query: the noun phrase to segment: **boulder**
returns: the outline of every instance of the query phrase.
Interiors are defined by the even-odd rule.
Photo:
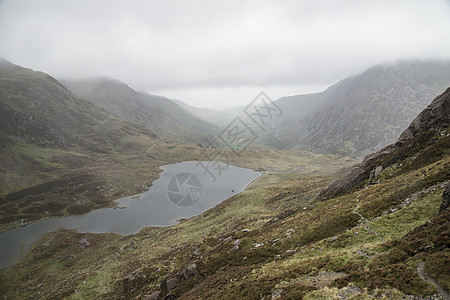
[[[440,213],[448,209],[450,202],[450,183],[448,183],[444,191],[442,196],[442,200],[439,211]]]
[[[377,166],[375,169],[374,174],[374,178],[378,177],[381,173],[383,169],[383,167],[381,166]]]
[[[168,292],[172,291],[176,286],[178,284],[179,280],[177,276],[176,276],[172,278],[171,278],[166,281],[166,285],[167,291]]]
[[[234,241],[233,246],[229,251],[232,252],[237,251],[239,250],[240,240],[238,239]]]
[[[156,291],[154,292],[148,296],[143,299],[145,300],[155,300],[159,299],[159,297],[161,293],[160,291]]]
[[[133,283],[135,279],[136,278],[132,275],[130,274],[126,276],[125,276],[123,280],[122,279],[123,294],[125,295],[129,295],[132,293],[133,287]]]
[[[197,274],[198,270],[197,269],[197,265],[194,263],[186,267],[182,272],[184,279],[187,280],[192,277],[196,274]]]
[[[193,251],[192,254],[192,256],[196,257],[200,255],[200,251],[201,251],[199,247],[197,246],[196,246]]]

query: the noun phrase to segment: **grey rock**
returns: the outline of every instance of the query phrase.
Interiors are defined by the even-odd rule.
[[[166,285],[167,291],[168,292],[172,291],[176,286],[179,281],[177,276],[176,276],[172,278],[171,278],[166,281]]]
[[[382,166],[378,166],[375,168],[374,175],[375,178],[379,176],[381,173],[383,169],[383,168]]]
[[[232,240],[232,236],[229,236],[222,241],[227,242],[228,242]]]
[[[161,293],[161,291],[156,291],[154,292],[148,296],[143,299],[145,300],[155,300],[159,299],[159,297]]]
[[[237,251],[239,250],[240,240],[238,239],[234,241],[233,246],[229,251],[232,252]]]
[[[187,280],[192,277],[196,274],[198,273],[197,266],[194,262],[193,264],[191,264],[187,267],[184,269],[182,273],[185,280]]]
[[[197,245],[194,249],[194,251],[192,253],[193,256],[199,256],[200,254],[200,249]]]
[[[276,290],[272,293],[271,298],[273,300],[283,299],[282,298],[282,293],[283,291],[279,289],[277,290]]]

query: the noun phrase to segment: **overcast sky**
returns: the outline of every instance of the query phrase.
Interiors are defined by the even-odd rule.
[[[227,107],[248,104],[262,89],[273,99],[283,96],[318,91],[345,77],[362,71],[371,65],[405,59],[450,59],[450,1],[437,0],[373,1],[295,1],[191,0],[129,1],[0,0],[0,55],[14,63],[48,73],[57,78],[79,78],[106,76],[121,80],[135,89],[182,100],[194,106],[209,107]]]

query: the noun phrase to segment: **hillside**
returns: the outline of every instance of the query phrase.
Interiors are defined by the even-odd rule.
[[[427,106],[429,99],[434,97],[447,87],[450,81],[450,62],[434,61],[422,61],[410,62],[406,61],[390,65],[381,65],[370,68],[361,74],[341,81],[321,93],[310,95],[305,95],[310,103],[304,110],[305,104],[296,98],[280,100],[276,102],[283,110],[288,112],[279,125],[278,136],[292,147],[298,146],[334,153],[348,154],[358,157],[362,157],[393,142],[419,112]],[[300,112],[296,119],[291,112]]]
[[[51,76],[15,65],[5,60],[0,60],[0,209],[2,213],[0,219],[0,230],[45,217],[85,212],[97,208],[112,205],[112,201],[120,195],[130,194],[143,189],[141,184],[139,189],[133,188],[134,183],[126,182],[116,183],[115,177],[131,168],[135,169],[136,158],[129,158],[137,152],[143,151],[146,146],[157,141],[154,133],[146,128],[117,119],[93,104],[74,95]],[[155,178],[159,173],[146,171],[144,176],[140,170],[128,175],[134,179]],[[115,163],[116,174],[110,174],[111,163]],[[128,166],[119,160],[129,157]]]
[[[105,78],[88,80],[63,80],[62,82],[67,88],[80,97],[90,100],[96,105],[105,109],[110,113],[115,116],[131,122],[145,126],[157,133],[160,137],[180,142],[188,142],[192,143],[207,139],[208,135],[216,135],[218,131],[217,127],[198,118],[188,111],[184,109],[174,102],[166,98],[135,91],[125,84],[117,80]]]
[[[142,229],[138,234],[123,237],[112,234],[82,234],[75,231],[63,230],[45,235],[19,264],[0,271],[2,292],[9,297],[70,298],[127,299],[447,299],[450,286],[449,259],[450,212],[448,205],[450,171],[450,122],[449,118],[450,88],[441,94],[411,124],[396,143],[366,158],[364,162],[341,179],[327,185],[333,177],[300,177],[265,187],[248,190],[225,201],[211,210],[170,227]]]

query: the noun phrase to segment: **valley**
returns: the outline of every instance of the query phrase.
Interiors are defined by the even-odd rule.
[[[69,88],[48,75],[2,61],[0,72],[0,112],[3,116],[0,128],[0,230],[4,233],[38,226],[43,221],[84,219],[82,226],[57,225],[22,244],[22,255],[12,265],[0,270],[0,294],[7,299],[39,298],[44,299],[332,299],[403,299],[408,296],[426,299],[444,299],[449,288],[448,253],[449,212],[444,195],[450,181],[450,89],[437,97],[433,95],[440,86],[413,97],[430,106],[420,104],[412,111],[422,111],[417,117],[409,119],[409,112],[402,115],[410,126],[397,124],[399,134],[389,126],[373,127],[377,136],[397,135],[380,142],[372,135],[357,134],[338,125],[340,132],[325,129],[333,124],[332,103],[321,109],[323,95],[307,95],[275,101],[287,112],[274,124],[277,134],[273,140],[268,130],[252,144],[239,151],[214,142],[228,119],[227,113],[217,118],[218,124],[209,124],[215,111],[206,120],[194,109],[184,116],[186,107],[168,99],[134,91],[125,84],[110,79],[65,83]],[[211,205],[179,217],[146,205],[155,200],[173,208],[165,189],[170,178],[162,171],[169,165],[195,164],[204,160],[206,151],[216,151],[221,154],[219,162],[231,169],[241,167],[254,174],[249,177],[240,173],[230,176],[231,185],[224,185],[223,198],[218,187],[208,192]],[[140,224],[139,214],[109,218],[120,230],[83,230],[83,225],[109,223],[94,216],[106,211],[122,214],[120,198],[142,214],[170,218],[168,222],[152,222],[133,227],[134,222]],[[287,139],[306,135],[283,129],[299,126],[301,120],[307,120],[306,129],[317,120],[330,136],[290,146]],[[370,147],[361,142],[357,152],[338,149],[352,136],[371,140]],[[345,90],[345,94],[360,93],[338,84],[323,92],[329,99],[343,97],[334,90]],[[166,180],[158,195],[145,199],[160,178]],[[170,173],[173,178],[182,173],[207,176],[204,169]],[[308,108],[296,119],[293,104]],[[373,148],[377,149],[362,160],[361,155]],[[217,177],[218,186],[227,177]]]

